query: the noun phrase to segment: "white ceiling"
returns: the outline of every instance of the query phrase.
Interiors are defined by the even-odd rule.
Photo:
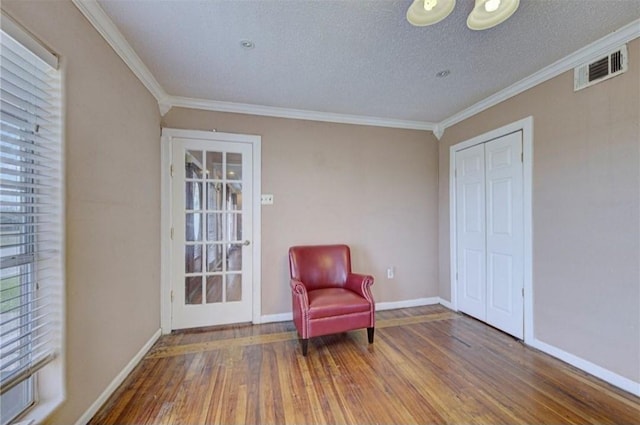
[[[519,9],[509,20],[493,29],[475,32],[467,28],[466,19],[473,7],[473,0],[458,0],[453,13],[440,23],[427,27],[414,27],[407,22],[405,13],[412,0],[171,0],[98,0],[100,5],[165,91],[173,96],[309,111],[431,123],[438,123],[515,83],[610,33],[640,18],[640,0],[521,0]],[[240,40],[252,40],[256,46],[249,50],[241,48]],[[436,78],[436,72],[450,70],[448,78]]]

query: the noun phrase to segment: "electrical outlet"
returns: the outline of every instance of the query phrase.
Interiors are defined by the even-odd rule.
[[[391,266],[387,268],[387,278],[390,279],[394,279],[395,273],[395,267],[393,266]]]
[[[261,197],[261,204],[264,205],[273,205],[274,201],[274,197],[273,194],[262,194]]]

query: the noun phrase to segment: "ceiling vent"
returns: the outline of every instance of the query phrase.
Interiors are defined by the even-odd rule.
[[[606,55],[588,63],[579,66],[574,69],[574,92],[626,72],[627,68],[627,48],[624,44],[623,46]]]

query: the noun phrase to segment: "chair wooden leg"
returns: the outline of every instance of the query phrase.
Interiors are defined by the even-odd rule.
[[[369,344],[372,344],[374,341],[374,332],[375,328],[373,327],[369,327],[368,329],[367,327],[368,340]]]
[[[303,356],[307,357],[308,347],[308,339],[300,339],[301,344],[302,348],[302,352]]]

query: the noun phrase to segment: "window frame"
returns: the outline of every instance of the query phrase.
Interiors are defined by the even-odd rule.
[[[59,167],[55,172],[55,178],[60,181],[55,206],[58,216],[53,225],[57,227],[59,235],[56,245],[56,253],[54,260],[58,268],[56,278],[47,280],[49,294],[48,298],[56,305],[54,316],[56,337],[55,358],[39,369],[23,382],[31,382],[33,398],[32,403],[8,422],[10,424],[21,421],[41,423],[66,400],[65,363],[65,337],[66,323],[65,288],[66,284],[65,265],[65,248],[66,244],[65,219],[65,133],[64,119],[65,91],[64,82],[65,70],[64,61],[60,61],[57,55],[25,29],[18,24],[2,9],[0,17],[2,32],[52,68],[60,89],[55,91],[58,116],[56,126],[59,136],[55,147],[59,152]],[[38,268],[32,260],[31,272],[36,273]]]

